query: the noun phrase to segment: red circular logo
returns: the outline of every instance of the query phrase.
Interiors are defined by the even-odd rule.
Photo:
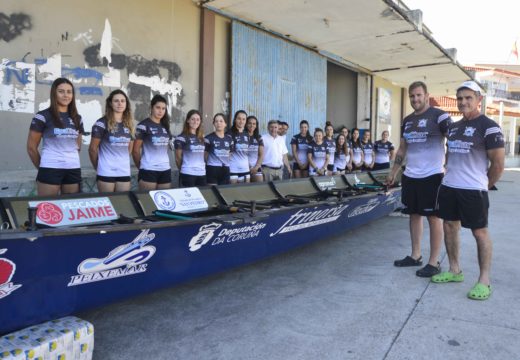
[[[0,259],[0,285],[2,285],[10,281],[11,278],[14,272],[14,266],[12,262],[8,260],[4,259]]]
[[[53,225],[57,224],[62,221],[63,217],[62,210],[58,206],[48,202],[43,202],[37,205],[37,218],[46,224]]]

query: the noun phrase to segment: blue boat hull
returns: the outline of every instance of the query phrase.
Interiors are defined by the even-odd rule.
[[[43,230],[35,235],[36,239],[27,240],[14,231],[11,239],[6,231],[0,239],[0,273],[11,270],[10,276],[0,288],[0,335],[34,324],[68,315],[88,309],[230,269],[287,251],[297,247],[347,231],[386,215],[395,210],[399,204],[400,189],[393,189],[386,193],[373,193],[362,196],[257,212],[255,216],[240,214],[198,219],[188,221],[104,226],[71,230]]]

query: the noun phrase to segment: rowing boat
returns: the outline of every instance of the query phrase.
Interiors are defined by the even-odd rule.
[[[154,191],[101,194],[76,194],[50,198],[36,197],[2,198],[0,209],[3,224],[0,233],[0,335],[28,326],[166,287],[230,269],[287,251],[352,229],[393,212],[400,204],[400,187],[386,188],[382,183],[386,174],[374,172],[258,183]]]

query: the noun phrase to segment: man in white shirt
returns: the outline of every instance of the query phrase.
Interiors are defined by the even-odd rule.
[[[288,152],[285,142],[282,137],[278,135],[278,120],[270,120],[268,123],[268,134],[264,134],[262,137],[264,144],[264,156],[262,166],[262,170],[264,174],[265,181],[280,180],[283,176],[283,167],[285,166],[290,175],[292,175],[292,170],[289,163],[287,154]]]

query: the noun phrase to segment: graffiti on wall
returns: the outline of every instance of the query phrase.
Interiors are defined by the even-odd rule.
[[[0,78],[5,80],[0,85],[0,111],[12,111],[26,113],[30,113],[34,112],[35,94],[35,65],[28,63],[8,60],[3,58],[0,63]]]
[[[27,14],[21,13],[14,13],[8,16],[8,15],[0,11],[0,41],[2,40],[8,42],[12,40],[21,35],[24,30],[31,30],[32,26],[31,18]]]
[[[175,62],[157,59],[147,59],[137,54],[129,55],[112,51],[114,46],[120,51],[122,50],[118,43],[118,39],[113,37],[111,24],[106,18],[103,32],[99,42],[95,44],[92,29],[74,35],[67,31],[61,34],[62,41],[82,41],[86,47],[83,52],[84,64],[80,66],[72,66],[64,64],[63,55],[58,53],[48,57],[36,57],[32,63],[24,59],[31,53],[25,54],[22,61],[7,59],[0,59],[0,111],[11,111],[25,113],[33,113],[49,106],[49,100],[35,105],[35,86],[50,86],[53,80],[59,77],[66,77],[74,83],[76,89],[78,110],[83,117],[85,129],[89,129],[102,114],[104,99],[113,88],[121,88],[127,92],[134,105],[134,116],[138,121],[148,116],[150,99],[158,92],[169,99],[169,111],[174,121],[180,122],[183,116],[182,112],[184,93],[179,79],[182,72],[180,66]],[[30,18],[26,15],[25,22],[19,24],[16,29],[18,36],[23,30],[31,28]],[[122,74],[126,74],[127,84],[122,84]],[[88,143],[90,138],[85,136],[84,141]],[[2,26],[2,37],[4,31]]]

